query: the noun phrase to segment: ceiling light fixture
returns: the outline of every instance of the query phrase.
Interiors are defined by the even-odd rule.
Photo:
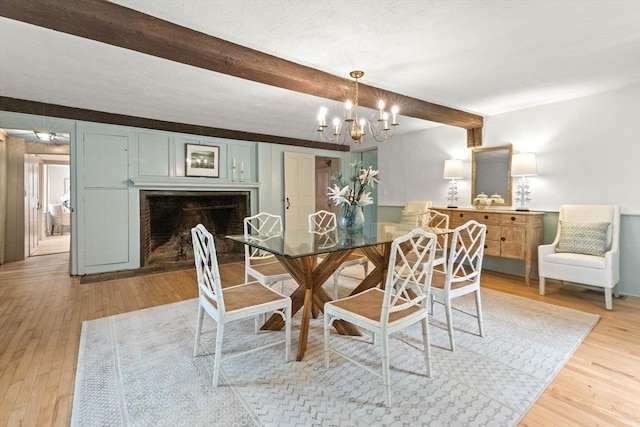
[[[56,138],[56,134],[54,132],[50,132],[34,131],[35,134],[39,142],[51,142]]]
[[[350,99],[345,102],[345,106],[344,119],[334,118],[332,128],[327,133],[328,126],[326,122],[327,109],[322,107],[318,116],[317,130],[320,134],[323,141],[328,142],[334,142],[345,143],[347,134],[357,143],[363,143],[363,137],[367,135],[367,131],[376,141],[380,142],[389,139],[393,136],[398,125],[397,118],[398,110],[398,106],[393,106],[391,110],[391,124],[389,121],[389,115],[384,109],[385,105],[383,100],[379,101],[378,105],[379,117],[375,123],[366,118],[359,117],[358,105],[358,79],[364,76],[364,71],[355,70],[350,72],[350,76],[355,80],[355,96],[353,104]]]

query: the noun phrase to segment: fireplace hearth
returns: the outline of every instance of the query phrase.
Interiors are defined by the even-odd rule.
[[[241,191],[167,191],[141,190],[140,195],[141,255],[141,267],[167,270],[187,268],[194,265],[190,229],[201,222],[213,235],[219,264],[244,260],[244,250],[243,245],[225,238],[225,234],[243,234],[243,218],[250,215],[250,193]]]

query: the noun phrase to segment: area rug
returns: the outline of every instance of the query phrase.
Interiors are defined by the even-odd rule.
[[[72,414],[72,426],[153,426],[166,425],[207,426],[433,426],[466,425],[515,426],[596,324],[599,316],[534,301],[490,290],[482,289],[485,337],[477,337],[477,323],[467,315],[454,311],[456,351],[450,352],[442,308],[436,305],[430,328],[432,348],[432,376],[426,378],[421,353],[404,342],[422,345],[419,324],[391,342],[392,408],[385,408],[381,380],[365,370],[333,354],[329,369],[323,368],[323,315],[311,320],[307,350],[303,362],[294,362],[300,313],[294,317],[291,362],[284,363],[284,345],[275,346],[223,362],[219,387],[211,387],[216,324],[206,316],[199,357],[192,356],[197,303],[195,299],[84,322],[82,328]],[[225,330],[224,355],[282,338],[284,332],[266,332],[255,335],[253,319],[229,324]],[[332,334],[332,339],[342,350],[377,369],[380,365],[379,347],[371,345],[369,336],[348,337]],[[462,297],[455,300],[455,307],[473,312],[473,298]],[[356,280],[341,276],[341,292],[347,292]]]

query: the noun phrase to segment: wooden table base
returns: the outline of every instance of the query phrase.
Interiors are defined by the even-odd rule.
[[[290,258],[276,255],[276,257],[287,270],[298,284],[298,288],[291,294],[292,304],[292,316],[303,308],[296,361],[301,361],[306,350],[310,318],[314,307],[323,312],[325,303],[332,300],[322,287],[325,282],[348,257],[353,251],[353,249],[325,254],[322,262],[318,264],[316,255],[306,257]],[[388,266],[390,244],[377,246],[365,247],[361,249],[373,264],[374,268],[358,286],[352,291],[352,295],[380,284],[385,278]],[[339,334],[360,335],[359,329],[350,323],[338,319],[333,324]],[[273,314],[261,328],[263,330],[280,330],[284,325],[283,317]]]

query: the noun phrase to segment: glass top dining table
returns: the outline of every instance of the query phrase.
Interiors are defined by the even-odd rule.
[[[387,222],[379,222],[371,224],[366,224],[364,230],[357,234],[350,234],[337,230],[322,234],[314,233],[307,230],[284,230],[283,234],[265,235],[229,235],[225,237],[271,253],[280,256],[288,258],[294,258],[318,255],[391,243],[394,239],[410,231],[416,227],[403,224]],[[426,231],[439,235],[453,231],[447,229],[432,227],[419,227]]]
[[[303,308],[296,360],[301,361],[305,353],[310,319],[315,309],[322,311],[325,303],[331,301],[331,297],[323,290],[322,286],[355,249],[367,256],[374,267],[355,289],[351,293],[352,295],[381,284],[387,273],[391,244],[395,238],[402,236],[417,227],[397,223],[385,222],[366,224],[362,233],[348,234],[338,230],[323,234],[314,233],[307,230],[285,230],[282,234],[270,235],[227,235],[229,239],[272,253],[291,275],[298,285],[297,289],[291,294],[293,315]],[[360,335],[360,331],[352,324],[342,321],[334,321],[334,327],[340,334]],[[280,330],[285,324],[280,316],[274,315],[260,328],[264,330]],[[432,227],[419,227],[437,235],[449,234],[454,230]],[[318,255],[322,255],[322,261],[318,263]]]

